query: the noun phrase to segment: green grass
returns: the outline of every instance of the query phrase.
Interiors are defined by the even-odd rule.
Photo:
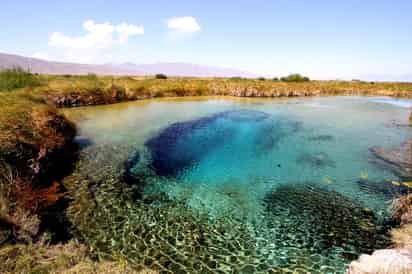
[[[9,69],[0,71],[0,91],[8,91],[28,87],[37,87],[42,84],[39,76],[34,75],[29,72],[24,70],[20,68],[15,68],[13,69]]]

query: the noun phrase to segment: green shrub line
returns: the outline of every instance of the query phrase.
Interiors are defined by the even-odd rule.
[[[310,81],[309,77],[303,76],[299,74],[291,74],[285,77],[280,77],[281,81],[288,82],[308,82]]]
[[[39,87],[42,83],[39,76],[31,73],[30,72],[17,67],[17,68],[2,70],[4,71],[0,71],[0,91],[8,91],[28,87]]]

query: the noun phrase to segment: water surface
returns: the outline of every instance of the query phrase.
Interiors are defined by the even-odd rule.
[[[286,99],[194,98],[152,100],[106,106],[68,110],[67,114],[78,123],[79,129],[78,141],[82,145],[81,162],[75,175],[99,183],[95,196],[102,195],[106,201],[101,203],[106,215],[124,214],[121,225],[103,231],[113,241],[106,247],[138,263],[163,271],[218,273],[266,273],[270,270],[276,273],[294,269],[316,273],[343,272],[346,265],[360,254],[387,245],[384,222],[388,215],[388,203],[397,191],[389,182],[399,180],[391,170],[376,163],[368,149],[375,146],[391,148],[411,137],[411,129],[399,125],[407,123],[409,112],[403,101],[369,97],[326,97],[320,98]],[[125,180],[137,187],[139,194],[133,204],[121,209],[106,209],[115,182]],[[105,248],[106,239],[98,245]]]

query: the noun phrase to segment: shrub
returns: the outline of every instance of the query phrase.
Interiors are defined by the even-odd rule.
[[[94,73],[89,73],[83,77],[86,78],[88,80],[94,81],[98,81],[98,76]]]
[[[126,91],[126,90],[123,86],[117,85],[112,82],[112,84],[110,88],[111,93],[111,97],[114,98],[119,101],[125,100],[127,96]]]
[[[167,79],[168,77],[164,74],[156,74],[155,77],[155,79]]]
[[[282,76],[281,81],[288,82],[306,82],[311,80],[308,77],[300,75],[301,74],[290,74],[289,76],[283,77]]]
[[[267,80],[263,77],[259,77],[258,80],[260,81],[264,81]]]
[[[27,181],[16,175],[17,172],[12,169],[8,164],[0,160],[0,227],[7,228],[12,231],[13,238],[22,241],[30,242],[36,236],[39,231],[40,223],[39,215],[43,209],[54,205],[61,198],[65,195],[60,189],[60,184],[56,182],[50,186],[45,188],[34,188],[31,181]]]
[[[272,78],[273,81],[279,81],[279,78],[277,77]]]
[[[40,86],[41,82],[38,77],[32,74],[28,71],[26,71],[21,68],[15,68],[4,70],[0,72],[0,91],[8,91],[21,88],[28,87],[33,87]]]
[[[235,76],[233,77],[229,78],[232,80],[245,80],[241,77],[239,76]]]

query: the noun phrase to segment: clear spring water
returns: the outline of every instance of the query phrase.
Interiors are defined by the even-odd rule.
[[[375,146],[390,148],[410,138],[412,131],[407,127],[399,126],[408,122],[410,101],[371,97],[324,97],[326,98],[272,99],[196,98],[152,100],[106,106],[66,110],[68,116],[77,121],[79,132],[78,142],[82,145],[81,162],[76,172],[77,176],[109,184],[121,177],[140,186],[141,198],[134,203],[139,204],[142,197],[155,197],[160,193],[167,197],[146,203],[133,209],[121,211],[127,221],[121,226],[106,231],[106,237],[115,239],[118,232],[124,234],[118,251],[131,260],[139,258],[141,264],[166,272],[257,273],[297,271],[326,273],[343,272],[347,264],[361,253],[385,246],[388,242],[384,235],[384,225],[389,201],[397,191],[388,181],[399,180],[391,170],[374,162],[368,148]],[[152,240],[135,232],[145,248],[139,249],[132,239],[123,239],[128,226],[138,219],[159,227]],[[181,221],[177,216],[169,228],[169,219],[176,211],[176,206],[186,217]],[[148,255],[152,249],[164,250],[156,255]],[[199,245],[199,250],[187,256],[193,246]],[[104,195],[106,203],[110,202],[108,190]],[[224,227],[226,231],[218,233],[216,227]],[[204,240],[192,240],[195,234]],[[168,239],[172,235],[173,239],[182,238],[179,242]],[[156,210],[161,210],[162,214],[154,216]],[[198,225],[202,231],[195,230]],[[178,205],[170,206],[175,201]]]

